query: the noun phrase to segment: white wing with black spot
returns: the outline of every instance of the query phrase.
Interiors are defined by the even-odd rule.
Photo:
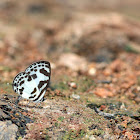
[[[14,91],[24,98],[32,100],[35,102],[37,102],[41,101],[44,96],[45,93],[49,84],[50,79],[51,71],[50,63],[46,61],[40,61],[32,64],[28,67],[26,68],[25,72],[22,72],[20,73],[14,78],[13,83],[13,87]]]

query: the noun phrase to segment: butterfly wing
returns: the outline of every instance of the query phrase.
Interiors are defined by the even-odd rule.
[[[24,72],[22,72],[20,73],[14,78],[13,83],[13,87],[14,91],[24,98],[32,100],[35,99],[32,97],[35,97],[36,92],[40,92],[36,90],[38,89],[35,90],[35,86],[36,86],[35,82],[34,82],[32,77]]]
[[[49,62],[45,61],[38,61],[40,62],[36,62],[32,64],[27,68],[26,67],[25,73],[26,73],[31,76],[36,86],[36,88],[38,92],[36,92],[36,97],[33,99],[31,99],[35,102],[39,102],[38,101],[42,100],[43,97],[46,91],[49,84],[51,71],[50,64]]]

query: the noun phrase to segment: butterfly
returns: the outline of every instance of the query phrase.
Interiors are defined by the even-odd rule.
[[[34,63],[33,63],[28,67],[26,68],[24,72],[19,72],[21,73],[17,74],[13,81],[13,90],[20,95],[20,97],[31,100],[35,102],[41,102],[43,99],[45,93],[48,87],[50,81],[51,71],[51,67],[49,62],[45,61],[39,61]]]

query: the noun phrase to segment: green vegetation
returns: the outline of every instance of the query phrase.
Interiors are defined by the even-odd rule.
[[[60,125],[60,123],[56,122],[55,123],[55,127],[59,127]]]
[[[86,134],[84,130],[81,129],[79,132],[74,131],[76,130],[71,130],[65,134],[63,138],[61,139],[64,140],[72,140],[80,138],[83,138],[85,135]]]
[[[140,53],[138,50],[137,50],[132,46],[128,44],[128,45],[125,46],[125,50],[128,52],[134,53],[138,54],[136,53]]]
[[[58,119],[58,121],[61,121],[61,123],[64,119],[64,117],[60,116]]]

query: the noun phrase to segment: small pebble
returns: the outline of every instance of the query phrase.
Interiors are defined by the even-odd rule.
[[[96,73],[96,69],[92,67],[92,68],[89,69],[88,72],[89,75],[94,76]]]
[[[138,85],[137,90],[140,91],[140,86],[139,87]]]
[[[50,108],[50,105],[45,105],[47,106],[43,106],[43,108],[48,109],[46,108]]]
[[[100,107],[100,111],[102,111],[107,107],[105,105],[101,105]]]
[[[72,94],[72,98],[77,99],[77,100],[80,99],[80,96],[76,94]]]
[[[86,135],[85,138],[91,140],[96,140],[96,138],[92,135]]]
[[[71,82],[70,84],[69,82],[69,86],[75,89],[77,88],[77,86],[75,82]]]
[[[126,110],[125,104],[123,102],[122,105],[121,104],[120,109],[122,109]]]
[[[51,67],[52,69],[56,69],[56,64],[51,62]]]

